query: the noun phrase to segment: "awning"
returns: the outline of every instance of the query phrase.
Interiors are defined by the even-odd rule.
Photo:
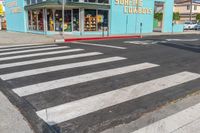
[[[95,9],[110,9],[110,5],[108,4],[101,3],[97,3],[81,2],[68,2],[65,4],[65,8],[80,8]],[[35,4],[25,6],[26,11],[27,10],[34,9],[49,8],[51,9],[52,8],[62,8],[62,3],[50,1],[45,1],[47,2],[43,2]]]

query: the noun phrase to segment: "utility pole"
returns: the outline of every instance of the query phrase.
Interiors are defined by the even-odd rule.
[[[136,0],[136,8],[137,10],[135,22],[135,33],[137,33],[137,29],[138,25],[137,26],[138,20],[138,12],[139,4],[140,0]]]
[[[63,0],[62,3],[62,34],[64,40],[64,18],[65,4],[65,0]]]
[[[190,21],[192,21],[192,8],[193,0],[190,0]]]

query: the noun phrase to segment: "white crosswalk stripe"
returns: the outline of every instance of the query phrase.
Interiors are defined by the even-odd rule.
[[[43,48],[53,46],[58,46],[54,44],[50,44],[48,45],[42,45],[34,46],[30,46],[26,47],[28,46],[24,47],[20,47],[8,48],[0,49],[0,52],[4,52],[14,50],[21,50],[35,48]],[[0,48],[1,48],[1,47],[0,46]]]
[[[42,63],[51,61],[55,61],[68,59],[72,59],[84,57],[94,56],[98,55],[102,55],[102,53],[98,52],[89,52],[89,53],[73,54],[74,55],[61,56],[48,58],[40,59],[31,60],[18,62],[3,64],[0,65],[0,69],[12,67],[17,67],[25,65],[35,64],[38,63]]]
[[[68,64],[53,66],[41,68],[30,70],[23,71],[12,73],[1,75],[0,76],[3,80],[8,80],[22,77],[35,75],[45,73],[52,72],[60,70],[64,70],[72,68],[81,67],[92,65],[105,63],[117,61],[126,59],[127,58],[119,57],[109,57],[111,58],[106,58],[94,60],[81,62]]]
[[[8,60],[17,59],[29,57],[33,57],[47,55],[51,55],[65,53],[75,52],[79,51],[83,51],[83,49],[67,49],[67,50],[62,48],[62,50],[58,51],[45,52],[39,53],[30,54],[22,55],[13,56],[9,57],[11,56],[7,57],[4,57],[0,58],[0,61],[4,61]]]
[[[36,84],[23,87],[13,89],[14,92],[20,96],[25,96],[37,93],[46,91],[68,86],[73,85],[90,81],[104,78],[128,73],[136,71],[142,70],[159,66],[159,65],[148,63],[142,63],[140,64],[127,66],[118,68],[112,69],[96,72],[80,75],[77,76],[60,79],[46,82]]]
[[[5,55],[18,54],[20,53],[21,54],[32,52],[38,52],[48,50],[58,50],[66,48],[70,48],[66,46],[62,47],[64,46],[59,46],[61,47],[50,47],[46,48],[34,49],[24,50],[20,51],[22,50],[16,51],[6,52],[0,53],[0,56]]]
[[[190,122],[183,126],[172,132],[173,133],[195,133],[196,131],[200,131],[200,125],[199,127],[200,123],[200,118],[198,118],[196,119],[191,122]],[[192,113],[194,113],[193,111]]]
[[[183,133],[180,128],[181,128],[186,125],[191,123],[200,118],[200,103],[198,104],[197,104],[184,110],[172,115],[165,118],[156,122],[145,127],[140,129],[133,132],[131,133]],[[183,131],[185,131],[184,129]]]
[[[96,95],[82,99],[68,103],[45,109],[38,111],[37,112],[38,116],[48,123],[49,125],[53,125],[79,117],[105,108],[119,104],[145,95],[169,88],[195,79],[200,78],[200,75],[198,74],[187,72],[182,72],[177,74],[176,74],[149,81],[131,86],[108,92]],[[151,132],[154,133],[156,132]]]
[[[42,44],[17,44],[15,45],[2,45],[1,44],[0,49],[3,48],[9,48],[18,47],[22,47],[33,46],[37,46]],[[47,44],[43,44],[41,45],[45,45]]]
[[[80,42],[72,42],[76,44],[87,45],[92,46],[103,47],[110,48],[119,49],[123,49],[123,50],[128,48],[116,46],[109,45],[99,44],[90,43]]]

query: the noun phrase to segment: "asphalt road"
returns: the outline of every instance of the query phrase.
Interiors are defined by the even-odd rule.
[[[145,114],[156,110],[166,105],[171,102],[181,99],[200,90],[200,44],[199,35],[176,35],[172,36],[156,36],[146,37],[142,39],[118,39],[112,40],[80,42],[60,44],[36,45],[22,45],[6,47],[0,46],[0,88],[12,102],[17,106],[36,132],[87,133],[97,133],[116,126],[137,120]],[[147,122],[143,127],[149,126]],[[177,114],[180,110],[173,112]],[[135,129],[130,132],[137,132]]]

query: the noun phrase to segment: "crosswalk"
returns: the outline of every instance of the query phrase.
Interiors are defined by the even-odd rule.
[[[65,52],[67,53],[72,52],[82,51],[84,49],[72,49],[68,50],[56,51],[41,53],[36,53],[32,54],[20,55],[14,56],[2,57],[0,60],[0,61],[4,61],[14,59],[18,59],[28,57],[35,57],[45,55],[59,54]],[[59,49],[61,49],[60,47]]]
[[[37,93],[46,91],[68,86],[77,84],[90,81],[104,78],[113,76],[127,73],[131,72],[145,69],[157,66],[157,65],[145,63],[142,64],[129,66],[128,66],[120,68],[113,69],[101,71],[99,72],[90,73],[82,75],[80,75],[72,77],[60,79],[52,81],[45,82],[36,84],[37,85],[31,85],[23,87],[13,89],[14,92],[20,96],[25,96]]]
[[[191,73],[186,72],[182,72],[184,73],[181,73],[162,78],[150,81],[119,89],[119,90],[112,91],[89,97],[76,101],[57,106],[42,110],[37,112],[37,114],[49,124],[53,121],[55,125],[55,123],[60,123],[89,113],[94,112],[98,110],[118,104],[128,101],[132,99],[135,99],[144,95],[145,95],[161,90],[186,82],[193,80],[199,77],[199,75]],[[174,79],[178,79],[175,82]]]
[[[187,126],[185,127],[183,126],[188,125],[196,121],[196,120],[200,118],[200,103],[177,113],[168,117],[158,121],[152,124],[140,129],[133,132],[131,133],[161,133],[159,132],[166,133],[187,133],[187,130],[182,130],[181,132],[181,128],[187,128]],[[199,128],[199,122],[197,126],[192,128]],[[196,130],[195,132],[197,132]]]
[[[20,53],[21,54],[26,53],[24,54],[31,52],[37,52],[47,50],[59,50],[64,48],[62,47],[49,47],[47,48],[33,49],[17,51],[6,52],[0,53],[0,57],[2,55],[6,55],[19,54]],[[66,48],[68,48],[67,46]]]
[[[11,85],[12,91],[20,97],[28,98],[35,95],[41,96],[45,93],[52,91],[60,91],[61,89],[68,89],[73,86],[95,82],[95,83],[103,79],[107,79],[106,82],[110,82],[113,77],[117,78],[126,75],[130,75],[130,79],[136,72],[143,72],[161,67],[160,65],[149,62],[144,62],[133,64],[125,64],[129,59],[125,57],[117,56],[108,56],[103,53],[97,51],[87,52],[87,50],[78,48],[75,49],[68,46],[57,46],[55,43],[50,45],[28,45],[4,46],[0,47],[0,78]],[[200,74],[186,71],[182,71],[154,79],[133,84],[119,88],[115,88],[111,90],[91,95],[91,94],[81,98],[64,103],[56,103],[56,105],[45,108],[39,109],[36,108],[36,114],[47,123],[52,126],[78,119],[89,114],[94,114],[99,111],[118,105],[120,105],[132,100],[147,96],[153,93],[165,91],[170,88],[174,88],[179,85],[185,84],[200,78]],[[187,112],[192,112],[193,110],[189,109],[178,113],[168,118],[161,120],[166,124],[170,124],[165,128],[171,128],[170,132],[177,129],[200,116],[196,115],[190,116],[183,122],[171,127],[170,123],[183,115],[187,116]],[[110,66],[100,70],[83,73],[76,73],[71,76],[63,72],[67,71],[84,70],[83,68],[95,68],[105,66]],[[152,124],[133,132],[133,133],[154,132],[153,127],[157,127],[161,122],[158,121]],[[46,81],[42,80],[39,82],[35,83],[31,81],[32,77],[40,79],[42,75],[47,75]],[[47,74],[59,72],[56,76],[55,80],[49,80]],[[199,112],[199,104],[193,107]],[[120,63],[122,66],[114,66],[113,63]],[[67,94],[59,93],[60,97]],[[82,88],[79,88],[80,92],[76,92],[80,94]],[[34,101],[28,100],[28,102],[33,103]],[[54,102],[53,99],[48,102]],[[26,69],[18,69],[22,67]],[[4,70],[10,70],[8,71],[2,71]],[[31,79],[26,81],[26,79]],[[62,76],[58,74],[62,74]]]
[[[32,70],[27,70],[19,72],[12,73],[1,75],[0,76],[3,80],[9,80],[11,79],[23,77],[35,75],[44,73],[51,72],[55,71],[68,69],[73,68],[86,66],[98,64],[104,63],[117,61],[125,59],[126,58],[118,57],[109,57],[111,58],[107,58],[95,60],[81,62],[68,64],[53,66],[42,68],[40,68]]]

